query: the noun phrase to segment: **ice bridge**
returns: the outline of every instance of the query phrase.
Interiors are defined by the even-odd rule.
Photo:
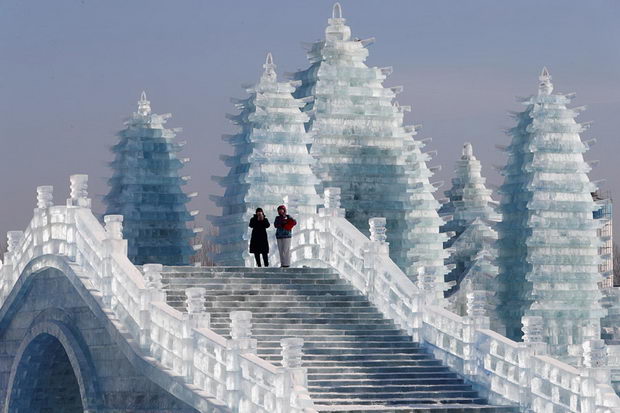
[[[65,205],[53,205],[51,186],[37,187],[37,203],[32,220],[26,230],[8,232],[8,248],[0,274],[0,396],[3,412],[235,412],[268,413],[333,411],[432,412],[620,412],[620,400],[613,391],[599,341],[593,340],[584,344],[584,368],[577,369],[547,356],[541,337],[541,319],[525,319],[525,343],[516,343],[488,329],[489,319],[479,314],[483,304],[474,291],[468,298],[471,317],[458,316],[430,302],[433,279],[422,276],[417,286],[389,259],[384,218],[371,218],[369,239],[345,219],[337,190],[328,188],[320,214],[301,217],[293,248],[295,269],[254,269],[238,267],[165,267],[151,263],[137,268],[127,258],[127,243],[122,238],[122,216],[107,215],[102,226],[90,210],[86,175],[71,176],[71,194]]]

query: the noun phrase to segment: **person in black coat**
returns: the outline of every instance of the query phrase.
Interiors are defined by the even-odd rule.
[[[270,227],[269,222],[261,208],[257,208],[255,214],[251,219],[249,225],[252,230],[250,244],[250,253],[253,253],[258,267],[261,267],[260,255],[262,255],[265,268],[269,266],[268,260],[269,246],[266,229]]]

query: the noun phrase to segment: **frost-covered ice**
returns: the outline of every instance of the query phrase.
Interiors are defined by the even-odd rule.
[[[209,218],[218,229],[219,236],[215,239],[220,251],[214,258],[217,264],[244,265],[248,256],[248,223],[257,207],[261,207],[272,224],[278,205],[284,203],[285,197],[295,198],[295,213],[315,214],[320,199],[316,192],[317,179],[311,169],[312,159],[306,146],[310,143],[304,124],[309,117],[299,109],[305,105],[304,101],[293,98],[292,93],[295,89],[294,82],[278,82],[272,57],[269,53],[264,67],[264,71],[258,84],[248,89],[249,97],[235,102],[240,114],[228,116],[241,130],[238,134],[223,137],[234,147],[234,155],[222,157],[230,170],[226,177],[216,179],[225,189],[224,195],[211,197],[223,211],[222,216]],[[276,249],[273,244],[271,250],[272,256]]]
[[[527,109],[516,115],[519,124],[511,130],[512,142],[507,148],[508,162],[502,171],[505,180],[501,188],[503,221],[499,224],[501,300],[500,315],[505,323],[508,337],[519,338],[521,328],[521,316],[526,315],[542,316],[544,321],[543,337],[557,355],[570,353],[587,338],[598,338],[600,334],[600,318],[605,314],[599,302],[601,296],[596,283],[601,280],[598,268],[600,260],[598,249],[600,242],[592,212],[597,208],[590,194],[597,189],[587,176],[590,169],[582,155],[589,148],[579,139],[584,127],[575,121],[579,110],[566,108],[570,101],[570,95],[552,93],[553,87],[549,74],[545,68],[541,74],[538,94],[526,100]]]
[[[124,238],[128,240],[128,256],[134,264],[159,263],[166,265],[187,265],[195,251],[189,242],[194,236],[194,230],[188,228],[188,223],[192,222],[198,211],[188,212],[186,205],[192,195],[186,195],[181,188],[189,178],[178,175],[186,159],[180,160],[176,154],[181,150],[183,145],[173,140],[180,129],[166,129],[164,126],[171,114],[158,115],[151,112],[150,103],[143,92],[138,103],[138,111],[133,113],[126,123],[126,128],[119,133],[120,141],[112,148],[115,158],[111,165],[114,171],[112,177],[109,181],[110,189],[104,201],[107,205],[106,214],[119,214],[124,216],[123,227]]]

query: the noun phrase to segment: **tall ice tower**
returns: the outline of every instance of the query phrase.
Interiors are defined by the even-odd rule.
[[[119,142],[111,148],[116,157],[111,164],[113,175],[109,182],[110,190],[103,200],[107,205],[106,214],[119,214],[124,216],[123,228],[124,238],[128,240],[128,256],[134,264],[159,263],[166,265],[188,265],[192,256],[199,245],[192,246],[190,241],[200,229],[190,229],[189,225],[198,211],[189,212],[185,205],[195,194],[184,194],[182,187],[190,177],[180,176],[179,171],[189,159],[179,159],[176,154],[182,149],[183,144],[175,142],[174,138],[181,129],[166,129],[164,125],[171,114],[158,115],[151,112],[150,104],[143,91],[138,104],[138,111],[133,113],[125,124],[126,128],[119,132]]]
[[[248,254],[248,242],[249,238],[248,223],[257,207],[261,207],[272,224],[277,206],[283,203],[286,197],[295,199],[294,214],[315,214],[320,200],[315,188],[319,181],[311,170],[312,158],[308,152],[307,146],[310,142],[304,126],[309,117],[299,109],[306,104],[301,100],[293,98],[292,94],[298,82],[278,82],[272,56],[268,53],[260,81],[254,86],[247,89],[249,98],[234,101],[241,113],[228,116],[241,130],[236,135],[224,135],[224,139],[234,146],[234,155],[221,157],[230,169],[227,177],[214,177],[225,190],[224,196],[212,196],[215,203],[222,208],[222,215],[210,217],[211,222],[219,229],[215,241],[219,249],[214,258],[215,263],[222,265],[252,265],[253,259]],[[271,253],[275,253],[275,242],[271,242]]]
[[[572,96],[553,92],[551,77],[546,68],[541,72],[538,94],[524,101],[528,108],[517,115],[518,125],[511,130],[512,142],[506,149],[508,156],[507,165],[503,168],[504,182],[501,188],[503,221],[499,226],[501,300],[500,315],[505,323],[508,337],[520,338],[521,316],[540,316],[543,320],[543,336],[553,354],[561,356],[575,353],[585,339],[600,337],[600,319],[605,313],[599,303],[600,293],[596,284],[601,279],[598,266],[600,261],[598,250],[601,241],[597,234],[598,223],[593,219],[593,212],[597,207],[590,194],[597,189],[587,176],[590,168],[582,156],[589,147],[579,139],[584,127],[575,121],[579,110],[566,108]]]
[[[436,280],[439,289],[443,288],[444,266],[442,244],[446,236],[439,233],[439,226],[443,223],[437,215],[438,204],[433,195],[435,188],[429,181],[432,173],[426,165],[431,156],[421,151],[424,145],[421,141],[414,141],[415,127],[403,125],[403,114],[409,107],[399,105],[394,100],[402,87],[384,87],[382,83],[391,74],[392,68],[369,67],[364,63],[368,55],[367,47],[373,40],[362,40],[352,37],[350,27],[345,24],[340,4],[336,3],[325,31],[325,39],[311,44],[307,54],[311,66],[307,69],[293,73],[293,78],[302,82],[293,95],[308,100],[304,110],[311,116],[306,126],[312,139],[311,153],[317,162],[313,169],[324,187],[340,187],[342,196],[341,201],[348,220],[364,233],[368,234],[368,219],[374,217],[387,217],[387,233],[391,257],[414,280],[420,267],[424,267],[426,275]]]

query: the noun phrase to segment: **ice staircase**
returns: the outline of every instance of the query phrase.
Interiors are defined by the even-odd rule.
[[[389,320],[384,319],[368,300],[330,269],[301,268],[181,267],[164,267],[162,281],[166,290],[168,303],[178,310],[185,311],[185,288],[201,287],[206,289],[206,310],[211,316],[211,328],[220,335],[230,337],[230,311],[241,310],[252,312],[252,337],[258,340],[257,355],[279,366],[281,359],[280,339],[287,337],[302,337],[304,341],[303,366],[308,369],[309,392],[318,410],[341,412],[395,411],[404,412],[517,412],[515,408],[489,405],[458,376],[400,330]]]

